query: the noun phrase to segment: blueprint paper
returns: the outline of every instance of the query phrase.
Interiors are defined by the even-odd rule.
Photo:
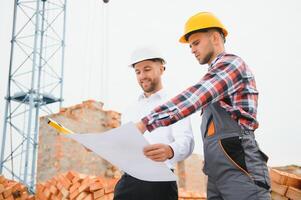
[[[112,129],[106,132],[99,133],[71,134],[65,135],[80,143],[103,158],[110,162],[121,170],[134,177],[141,180],[148,181],[175,181],[176,177],[174,174],[167,166],[164,162],[156,162],[151,160],[144,156],[143,152],[143,148],[149,144],[143,136],[136,127],[134,123],[130,122],[118,128]]]

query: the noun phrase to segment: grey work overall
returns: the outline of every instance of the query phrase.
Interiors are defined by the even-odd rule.
[[[268,158],[259,148],[255,140],[254,132],[252,131],[243,130],[236,121],[232,119],[229,113],[216,102],[203,109],[203,115],[201,129],[204,145],[204,158],[205,162],[204,167],[204,173],[208,175],[207,196],[207,200],[266,200],[270,199],[270,183],[268,171],[266,163]],[[209,135],[207,134],[209,125],[213,123],[214,129],[214,133]]]

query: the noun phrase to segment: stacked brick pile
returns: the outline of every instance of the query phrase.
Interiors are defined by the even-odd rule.
[[[86,175],[77,173],[73,171],[68,172],[63,174],[60,174],[45,182],[46,183],[41,183],[37,184],[36,191],[36,199],[41,200],[61,200],[65,199],[72,200],[113,200],[113,193],[114,187],[117,181],[117,179],[106,180],[100,177]]]
[[[33,200],[35,199],[33,195],[29,195],[29,194],[26,187],[23,185],[17,182],[6,179],[4,176],[0,176],[0,200]]]
[[[64,199],[69,200],[113,200],[113,191],[118,179],[105,179],[101,177],[91,176],[86,175],[77,173],[78,172],[70,171],[64,174],[60,174],[45,182],[37,184],[36,193],[36,200],[62,200]],[[205,194],[200,194],[196,192],[188,192],[183,189],[179,189],[179,200],[206,200]]]
[[[272,199],[275,200],[300,200],[301,198],[301,177],[296,175],[281,171],[274,169],[270,169],[270,173],[272,190]]]

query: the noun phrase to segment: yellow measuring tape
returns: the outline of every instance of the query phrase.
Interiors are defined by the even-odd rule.
[[[61,125],[55,121],[49,118],[47,118],[48,120],[48,122],[47,122],[49,126],[54,127],[52,128],[56,129],[57,132],[65,134],[71,134],[74,132],[70,130]]]

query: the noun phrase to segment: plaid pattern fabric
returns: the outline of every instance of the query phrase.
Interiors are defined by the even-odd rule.
[[[239,57],[232,54],[222,53],[215,59],[209,67],[208,71],[200,81],[194,85],[188,88],[181,93],[164,104],[156,108],[147,116],[141,119],[149,131],[151,131],[158,127],[170,125],[187,116],[205,107],[211,103],[218,102],[231,116],[235,120],[245,129],[254,130],[258,127],[258,123],[256,119],[257,109],[258,93],[255,82],[254,76],[244,61]]]

